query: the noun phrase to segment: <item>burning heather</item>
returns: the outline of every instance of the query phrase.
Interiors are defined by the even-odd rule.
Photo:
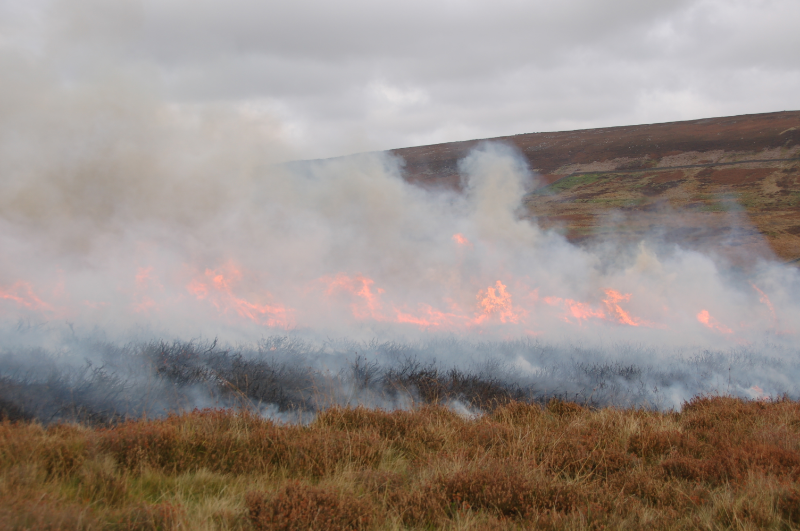
[[[484,410],[509,400],[544,401],[555,396],[586,403],[672,408],[703,392],[754,398],[800,395],[797,338],[800,315],[799,271],[767,256],[740,264],[723,254],[665,242],[656,231],[642,232],[634,243],[607,237],[582,246],[571,243],[554,228],[543,228],[524,200],[543,189],[536,173],[509,143],[480,143],[459,160],[459,190],[410,184],[401,157],[386,153],[282,164],[278,130],[231,107],[200,111],[164,105],[130,87],[97,85],[69,90],[45,83],[33,91],[19,85],[5,89],[18,105],[3,115],[0,144],[0,370],[3,416],[49,420],[76,418],[104,422],[129,415],[156,414],[208,406],[248,406],[267,415],[300,419],[328,406],[345,404],[404,409],[418,403],[445,403],[466,411]],[[729,213],[729,225],[747,225],[735,211]]]
[[[103,167],[107,173],[92,175],[91,159],[72,169],[45,168],[14,183],[15,200],[4,205],[0,303],[4,325],[0,369],[4,416],[48,420],[75,418],[105,422],[128,415],[155,414],[207,406],[247,406],[270,416],[301,419],[308,413],[343,403],[402,409],[417,403],[446,403],[469,410],[485,409],[510,400],[544,401],[554,396],[586,403],[672,408],[700,393],[720,393],[748,397],[798,396],[797,322],[800,317],[800,282],[796,269],[766,259],[749,269],[736,268],[720,258],[643,237],[637,246],[621,246],[610,240],[592,247],[572,245],[555,231],[544,231],[520,207],[537,178],[510,148],[485,143],[460,162],[464,192],[428,190],[404,182],[401,161],[382,154],[255,168],[245,178],[209,180],[198,185],[226,193],[201,200],[176,193],[191,175],[165,173],[153,190],[138,190],[136,173],[117,175],[114,163]],[[38,193],[42,204],[21,204]],[[91,180],[73,193],[78,177]]]

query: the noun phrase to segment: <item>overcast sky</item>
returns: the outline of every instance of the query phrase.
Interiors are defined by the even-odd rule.
[[[32,76],[65,89],[106,83],[112,78],[167,104],[186,109],[222,106],[273,124],[294,157],[325,157],[356,152],[522,133],[659,122],[717,116],[800,109],[800,3],[796,0],[613,0],[491,0],[338,0],[143,0],[0,0],[0,75],[6,80]]]

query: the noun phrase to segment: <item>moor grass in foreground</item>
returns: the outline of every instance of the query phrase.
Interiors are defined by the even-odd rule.
[[[7,422],[0,424],[0,527],[11,529],[444,529],[800,529],[800,403],[792,401],[758,402],[718,397],[694,399],[680,413],[588,408],[554,400],[544,407],[514,401],[475,419],[464,418],[443,407],[427,406],[410,412],[334,408],[320,413],[310,426],[279,425],[246,412],[226,410],[200,411],[154,420],[131,421],[107,428]]]

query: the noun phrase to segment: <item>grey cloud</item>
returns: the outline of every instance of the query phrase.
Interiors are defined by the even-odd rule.
[[[613,1],[518,2],[434,1],[384,2],[353,0],[338,2],[301,1],[291,2],[152,0],[30,0],[3,0],[0,9],[10,14],[3,26],[5,48],[39,64],[60,83],[91,84],[115,71],[148,86],[166,102],[184,104],[255,102],[285,122],[289,142],[308,158],[426,143],[576,127],[595,127],[797,108],[800,91],[800,73],[794,56],[800,40],[794,27],[800,8],[790,0],[757,1],[685,0],[670,2]]]

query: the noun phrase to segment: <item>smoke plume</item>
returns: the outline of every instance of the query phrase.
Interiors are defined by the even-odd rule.
[[[745,272],[712,255],[659,242],[656,234],[628,247],[612,240],[590,247],[574,246],[555,231],[542,230],[523,203],[538,179],[513,149],[501,144],[482,144],[460,163],[464,192],[423,189],[403,180],[403,161],[382,152],[301,163],[284,141],[281,120],[233,104],[179,105],[163,99],[141,71],[100,69],[73,79],[34,51],[0,48],[3,70],[18,74],[0,87],[0,317],[3,341],[0,375],[19,398],[50,382],[85,391],[84,408],[114,403],[114,411],[139,413],[236,402],[218,389],[244,368],[277,374],[270,390],[246,395],[268,409],[321,408],[321,401],[298,390],[313,387],[339,402],[405,407],[422,396],[422,373],[439,382],[450,369],[497,383],[507,396],[541,399],[558,395],[600,402],[672,407],[700,392],[725,392],[752,397],[796,395],[800,282],[797,270],[766,259]],[[351,365],[364,357],[375,374],[365,383]],[[191,353],[193,372],[170,356],[171,348]],[[64,408],[31,406],[43,418],[62,416]],[[465,392],[459,386],[440,396],[455,401]],[[399,381],[409,394],[394,395]],[[217,338],[219,347],[201,347]]]

